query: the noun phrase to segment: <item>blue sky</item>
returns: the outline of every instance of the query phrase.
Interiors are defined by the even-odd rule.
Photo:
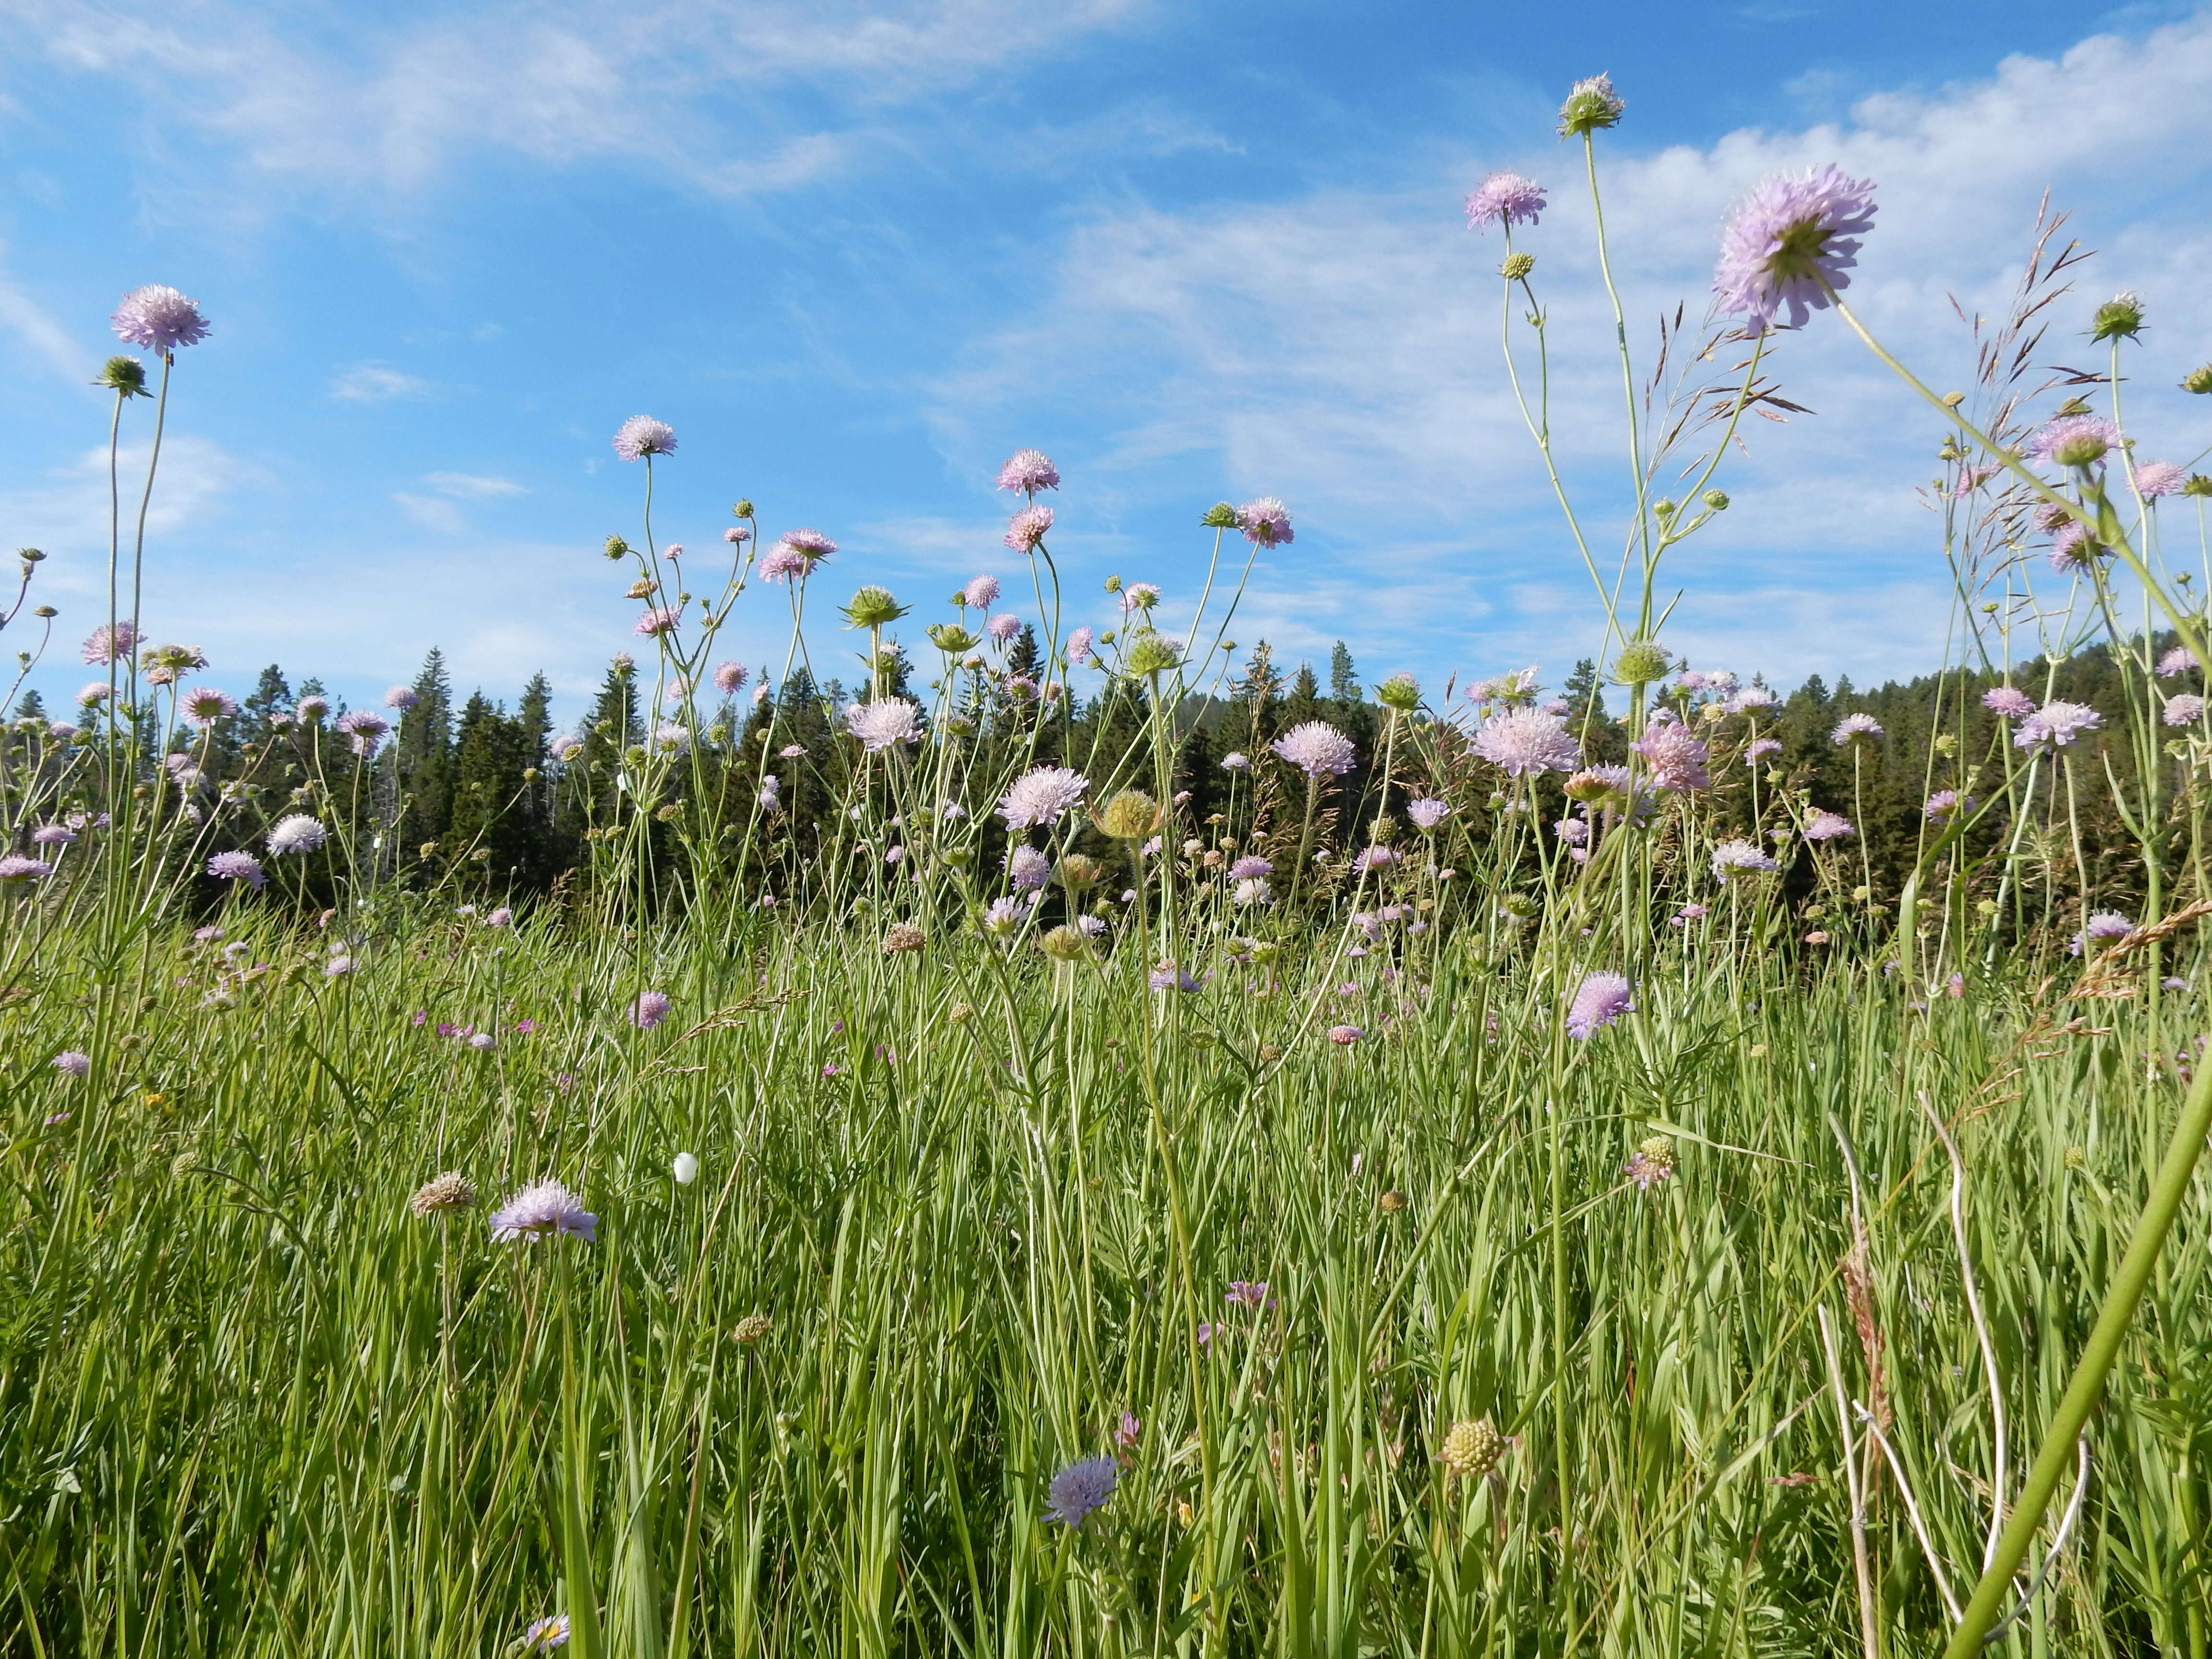
[[[1492,167],[1514,166],[1552,185],[1555,207],[1529,237],[1554,322],[1566,473],[1617,545],[1619,401],[1574,157],[1551,137],[1552,111],[1578,75],[1611,70],[1630,110],[1606,145],[1607,215],[1640,362],[1677,297],[1702,310],[1716,230],[1730,201],[1766,172],[1834,158],[1881,185],[1882,214],[1852,293],[1873,323],[1936,380],[1963,381],[1969,348],[1948,304],[2002,304],[2045,189],[2098,254],[2064,329],[2118,287],[2141,290],[2154,319],[2130,420],[2147,453],[2187,460],[2212,440],[2212,411],[2167,388],[2212,351],[2212,12],[2159,5],[2099,15],[2056,4],[1415,5],[1069,3],[559,5],[0,4],[0,540],[41,545],[64,647],[99,618],[104,563],[105,315],[125,289],[165,281],[199,299],[216,331],[180,358],[149,562],[149,632],[201,643],[234,692],[272,659],[361,700],[443,647],[461,684],[507,696],[543,667],[573,711],[634,617],[597,545],[636,528],[640,480],[607,441],[630,413],[668,419],[683,448],[662,471],[657,528],[696,549],[714,541],[740,493],[757,501],[766,531],[814,525],[845,549],[817,586],[815,659],[836,672],[836,600],[870,580],[917,604],[912,635],[968,574],[1016,575],[991,478],[1012,448],[1043,447],[1065,475],[1055,537],[1076,619],[1106,620],[1105,575],[1160,581],[1169,621],[1196,596],[1206,506],[1265,492],[1290,503],[1299,538],[1265,560],[1236,634],[1319,662],[1342,636],[1370,681],[1409,668],[1432,683],[1539,663],[1554,680],[1601,639],[1595,605],[1509,398],[1498,355],[1498,246],[1462,227],[1459,198]],[[1738,504],[1670,573],[1686,592],[1668,636],[1695,664],[1769,676],[1905,674],[1941,658],[1947,580],[1912,486],[1932,473],[1933,428],[1827,318],[1777,357],[1785,392],[1819,414],[1761,431],[1723,478]],[[783,602],[755,587],[732,654],[781,661]],[[82,678],[67,660],[37,677],[51,696]]]

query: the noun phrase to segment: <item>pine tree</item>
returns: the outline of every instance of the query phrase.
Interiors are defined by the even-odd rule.
[[[441,652],[433,647],[412,686],[418,701],[403,719],[394,754],[402,802],[398,835],[403,858],[418,857],[421,846],[445,840],[452,812],[453,771],[452,691]]]
[[[278,665],[271,664],[261,671],[254,691],[244,700],[241,708],[247,740],[257,743],[266,738],[271,730],[271,715],[289,709],[294,698],[285,676]]]
[[[1322,714],[1318,682],[1310,663],[1302,663],[1283,702],[1280,717],[1280,724],[1286,728],[1319,718]]]
[[[1331,654],[1330,683],[1331,696],[1341,708],[1348,709],[1362,702],[1362,692],[1352,658],[1345,642],[1340,639],[1334,643]]]

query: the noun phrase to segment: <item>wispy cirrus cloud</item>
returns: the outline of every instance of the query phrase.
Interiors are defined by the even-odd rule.
[[[428,381],[380,364],[363,362],[341,371],[331,379],[328,394],[341,402],[378,403],[403,398],[421,398],[428,396],[432,388]]]

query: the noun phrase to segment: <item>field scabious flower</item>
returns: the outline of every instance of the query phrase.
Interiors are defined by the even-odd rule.
[[[62,823],[49,823],[40,827],[33,832],[31,839],[34,844],[64,846],[73,844],[80,838],[76,831]]]
[[[237,714],[239,704],[228,694],[215,687],[199,687],[187,693],[179,699],[179,708],[185,719],[196,726],[205,729],[220,719]]]
[[[2173,696],[2166,699],[2161,715],[2162,722],[2168,726],[2182,726],[2194,724],[2203,717],[2206,705],[2205,699],[2199,695],[2185,693]]]
[[[1509,1443],[1487,1418],[1462,1420],[1453,1425],[1443,1437],[1437,1449],[1437,1459],[1454,1476],[1468,1480],[1480,1480],[1498,1464]]]
[[[1018,831],[1032,827],[1051,827],[1079,804],[1088,787],[1088,779],[1070,768],[1039,765],[1013,781],[997,809],[1009,830]]]
[[[136,650],[143,637],[135,623],[125,621],[112,625],[101,624],[94,628],[83,641],[80,653],[81,660],[89,665],[124,660]],[[101,687],[100,696],[106,696],[106,688]]]
[[[1012,514],[1002,539],[1005,545],[1013,550],[1025,553],[1034,551],[1051,528],[1054,521],[1054,511],[1049,506],[1033,504],[1018,510]]]
[[[1514,172],[1500,170],[1489,174],[1466,198],[1465,211],[1468,226],[1480,231],[1494,223],[1509,231],[1516,223],[1535,224],[1542,210],[1547,205],[1545,188]]]
[[[1069,635],[1066,645],[1066,655],[1069,663],[1079,665],[1090,662],[1094,655],[1095,630],[1087,624],[1077,628]]]
[[[621,459],[633,463],[648,455],[672,453],[678,447],[678,440],[672,428],[664,422],[640,414],[624,421],[613,438],[613,447]]]
[[[1832,730],[1831,741],[1835,746],[1841,747],[1857,742],[1882,737],[1885,733],[1882,726],[1870,714],[1857,713],[1846,717]]]
[[[582,1207],[580,1199],[561,1182],[550,1180],[521,1188],[489,1218],[495,1241],[504,1242],[520,1239],[534,1242],[555,1236],[570,1236],[595,1243],[598,1217]]]
[[[2001,684],[1983,694],[1982,701],[1984,707],[2007,719],[2016,719],[2034,714],[2036,706],[2032,699],[2017,687]],[[2161,672],[2168,672],[2161,663]]]
[[[1571,773],[1581,765],[1583,756],[1562,717],[1530,708],[1508,707],[1495,714],[1479,729],[1472,744],[1476,752],[1514,777],[1537,775],[1547,771]]]
[[[1595,1031],[1618,1021],[1623,1015],[1634,1011],[1632,983],[1623,975],[1600,971],[1587,975],[1573,996],[1565,1023],[1568,1035],[1578,1040],[1588,1040]]]
[[[537,1619],[527,1626],[521,1639],[522,1650],[526,1655],[565,1645],[570,1640],[571,1626],[569,1616],[563,1613]]]
[[[411,686],[398,684],[389,688],[384,695],[383,702],[386,707],[403,714],[416,707],[420,701],[420,695]]]
[[[2145,500],[2152,500],[2178,494],[2186,483],[2187,476],[2184,468],[2173,462],[2153,461],[2142,464],[2135,469],[2136,488]]]
[[[1783,746],[1779,741],[1767,738],[1759,738],[1747,745],[1744,753],[1744,764],[1747,767],[1755,767],[1759,760],[1768,755],[1781,753]]]
[[[2163,653],[2158,660],[2156,671],[2160,678],[2172,677],[2194,670],[2199,666],[2197,658],[2185,646],[2174,646]]]
[[[2113,451],[2123,447],[2125,441],[2118,428],[2108,420],[2093,414],[2065,416],[2045,423],[2030,436],[2024,448],[2027,459],[2046,464],[2075,468],[2091,466]]]
[[[336,729],[348,736],[352,752],[364,757],[374,757],[384,737],[391,731],[390,722],[369,710],[350,710],[336,722]]]
[[[1693,736],[1686,727],[1672,720],[1651,723],[1642,738],[1629,746],[1646,760],[1653,783],[1659,788],[1677,791],[1703,790],[1711,787],[1708,746]]]
[[[1960,814],[1972,812],[1977,803],[1971,798],[1962,798],[1956,790],[1944,789],[1933,793],[1923,804],[1923,816],[1929,823],[1946,825]]]
[[[1875,210],[1872,181],[1851,179],[1832,163],[1798,176],[1776,175],[1761,183],[1737,211],[1725,230],[1712,284],[1724,309],[1746,317],[1745,333],[1761,336],[1786,312],[1788,326],[1802,326],[1813,310],[1828,307],[1831,290],[1847,287],[1862,236],[1871,228]]]
[[[1737,873],[1744,872],[1772,872],[1778,868],[1777,862],[1760,850],[1755,843],[1739,838],[1718,843],[1711,855],[1711,867],[1716,877],[1724,881]]]
[[[1408,818],[1419,830],[1425,834],[1435,830],[1449,814],[1452,809],[1445,801],[1431,798],[1417,798],[1408,802],[1406,809]]]
[[[1358,1043],[1365,1035],[1361,1028],[1348,1024],[1340,1024],[1329,1028],[1326,1035],[1331,1043],[1342,1047],[1348,1047]]]
[[[1200,989],[1200,983],[1190,972],[1170,962],[1161,963],[1148,973],[1148,987],[1155,992],[1173,991],[1193,994]]]
[[[1006,863],[1009,883],[1018,890],[1042,890],[1050,877],[1051,863],[1048,855],[1036,848],[1018,844],[1008,854]]]
[[[473,1206],[477,1200],[473,1188],[463,1175],[455,1171],[446,1171],[440,1174],[417,1189],[409,1200],[409,1208],[416,1217],[425,1217],[441,1212]]]
[[[1672,1138],[1656,1134],[1644,1140],[1623,1167],[1623,1172],[1640,1190],[1647,1192],[1673,1178],[1675,1172],[1675,1150]]]
[[[1806,839],[1816,842],[1851,836],[1856,834],[1855,828],[1848,819],[1838,814],[1823,810],[1816,810],[1809,814],[1803,833]]]
[[[667,607],[653,607],[644,611],[634,624],[633,634],[644,637],[661,637],[672,633],[677,627],[680,619],[677,610]]]
[[[638,1029],[647,1030],[659,1026],[666,1018],[671,1010],[671,999],[665,994],[656,990],[648,990],[639,994],[628,1014],[630,1023]]]
[[[1247,854],[1238,858],[1229,867],[1228,874],[1232,880],[1240,880],[1262,878],[1273,873],[1274,866],[1269,860],[1255,854]]]
[[[219,879],[246,882],[257,889],[264,885],[266,878],[259,861],[246,852],[234,850],[217,853],[210,859],[207,867],[208,874]]]
[[[1046,1519],[1079,1528],[1088,1516],[1103,1507],[1113,1497],[1119,1480],[1119,1467],[1114,1457],[1101,1455],[1073,1462],[1054,1474],[1048,1486]]]
[[[1236,509],[1236,527],[1255,545],[1269,548],[1292,543],[1296,538],[1287,508],[1279,498],[1261,497],[1247,501]]]
[[[2092,913],[2086,920],[2083,928],[2074,939],[2069,946],[2070,952],[2079,956],[2086,946],[2122,938],[2133,931],[2134,924],[2124,914],[2111,911]]]
[[[724,695],[733,695],[744,686],[749,672],[744,665],[737,662],[726,661],[716,665],[712,673],[713,684]]]
[[[269,850],[275,854],[303,856],[321,848],[328,839],[327,828],[310,815],[295,813],[282,817],[269,832],[267,841]]]
[[[866,752],[874,753],[901,743],[910,744],[917,741],[920,735],[916,722],[920,705],[906,699],[889,697],[848,707],[845,718],[848,733],[860,739]]]
[[[2014,745],[2032,751],[2048,752],[2070,744],[2081,734],[2101,728],[2102,714],[2085,705],[2055,699],[2024,719],[2014,734]]]
[[[765,580],[786,580],[808,577],[825,560],[837,551],[837,544],[823,532],[804,527],[784,533],[760,561],[757,568]]]
[[[82,1079],[88,1075],[91,1066],[90,1056],[83,1052],[71,1050],[57,1054],[51,1063],[57,1071],[73,1078]]]
[[[972,578],[961,591],[961,601],[967,606],[986,611],[1000,595],[1000,585],[997,578],[988,574],[983,574]]]
[[[998,489],[1012,492],[1032,494],[1040,489],[1057,489],[1061,478],[1051,459],[1035,448],[1024,448],[1017,452],[1003,464],[998,476]]]
[[[1351,769],[1356,757],[1355,746],[1348,737],[1325,721],[1311,720],[1295,726],[1271,745],[1273,752],[1304,772],[1310,779],[1317,780],[1323,775],[1341,776]]]
[[[115,335],[127,343],[169,356],[178,346],[195,344],[205,338],[210,329],[195,301],[171,286],[155,284],[140,287],[125,295],[110,318]]]

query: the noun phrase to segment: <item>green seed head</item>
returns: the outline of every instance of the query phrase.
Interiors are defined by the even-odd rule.
[[[1523,252],[1516,252],[1506,258],[1500,266],[1500,275],[1509,282],[1524,279],[1534,268],[1535,258],[1534,255]]]
[[[1208,509],[1201,520],[1202,525],[1218,529],[1236,527],[1237,515],[1235,507],[1228,502],[1218,502]]]
[[[2143,304],[2136,295],[2124,292],[2101,305],[2094,315],[2090,332],[2092,339],[2102,342],[2120,338],[2137,339],[2145,322]]]
[[[860,588],[842,610],[850,625],[855,628],[874,628],[887,625],[907,614],[906,608],[900,605],[888,589],[876,585],[867,585]]]
[[[1169,671],[1178,665],[1182,658],[1179,642],[1151,629],[1139,633],[1129,644],[1125,659],[1126,666],[1132,674],[1148,675]]]
[[[1418,681],[1409,673],[1400,672],[1389,678],[1376,688],[1378,698],[1386,706],[1401,712],[1411,712],[1419,707],[1421,695]]]
[[[1161,808],[1156,800],[1142,790],[1128,789],[1118,793],[1109,800],[1095,821],[1101,831],[1110,838],[1121,841],[1142,841],[1158,831],[1161,822]]]
[[[1671,654],[1662,647],[1654,641],[1639,640],[1630,642],[1623,650],[1615,664],[1615,678],[1623,684],[1632,686],[1647,684],[1665,677],[1671,665]]]
[[[1608,74],[1602,74],[1576,82],[1559,112],[1559,133],[1562,137],[1582,136],[1598,130],[1610,129],[1618,124],[1625,109],[1625,100],[1614,91]]]
[[[1486,1417],[1476,1419],[1463,1419],[1455,1424],[1444,1437],[1438,1451],[1438,1459],[1455,1477],[1476,1480],[1489,1474],[1498,1464],[1507,1447],[1504,1438]]]

